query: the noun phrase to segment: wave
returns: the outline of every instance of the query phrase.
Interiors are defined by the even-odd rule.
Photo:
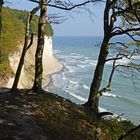
[[[116,98],[117,97],[122,97],[108,92],[103,92],[102,95],[108,97],[112,97]]]
[[[88,65],[79,65],[81,64],[77,65],[78,66],[81,68],[91,67],[89,66],[91,65],[86,64]]]
[[[83,84],[83,88],[89,90],[90,90],[90,87],[86,86],[88,85]]]
[[[75,72],[77,69],[76,67],[68,65],[65,65],[66,69],[71,73]]]
[[[101,107],[99,107],[99,112],[107,112],[108,110]]]
[[[113,61],[107,61],[106,64],[109,65],[113,65]]]
[[[68,91],[69,90],[65,90],[65,92],[66,92],[70,95],[83,102],[87,102],[88,99],[85,98],[80,96]]]
[[[85,63],[87,63],[94,66],[97,65],[97,60],[94,60],[89,59],[85,60]]]
[[[63,74],[56,74],[52,76],[53,85],[54,85],[58,88],[62,88],[67,85],[68,85],[69,82],[68,81],[66,76],[62,73]]]
[[[120,59],[116,61],[116,64],[120,64],[124,65],[129,63],[131,61],[129,59],[125,58],[121,59]],[[109,65],[113,65],[113,60],[110,60],[109,62],[108,60],[106,64]]]
[[[124,64],[124,65],[129,63],[131,61],[129,59],[125,58],[121,59],[120,59],[116,61],[116,64]]]
[[[122,100],[124,102],[126,102],[133,105],[140,107],[140,103],[136,101],[135,101],[132,99],[127,97],[123,97],[119,99]]]
[[[72,55],[77,55],[77,53],[72,53],[74,52],[70,53]]]
[[[68,81],[73,84],[75,85],[80,83],[79,82],[71,80]]]
[[[54,54],[61,54],[61,51],[59,50],[53,50]]]
[[[84,57],[81,55],[71,55],[73,56],[69,56],[74,59],[79,59]]]
[[[140,58],[140,56],[132,56],[132,59],[137,60],[139,60]]]

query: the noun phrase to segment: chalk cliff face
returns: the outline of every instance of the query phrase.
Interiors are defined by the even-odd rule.
[[[52,38],[50,37],[45,36],[45,40],[43,56],[43,87],[46,87],[50,80],[50,75],[56,72],[61,70],[63,67],[63,65],[55,58],[53,54],[52,43]],[[35,59],[35,55],[37,43],[37,38],[38,37],[34,38],[33,45],[31,46],[27,52],[21,74],[18,86],[18,88],[31,88],[33,86],[34,76]],[[22,46],[24,45],[18,45],[19,51],[15,52],[15,53],[10,55],[9,58],[10,65],[14,73],[16,73],[16,70],[18,65],[22,50]],[[14,77],[11,77],[8,82],[7,87],[11,87],[13,83]]]

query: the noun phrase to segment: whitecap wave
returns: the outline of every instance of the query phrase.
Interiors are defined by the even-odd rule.
[[[140,58],[140,56],[132,56],[132,59],[137,60],[139,60]]]
[[[82,55],[71,55],[73,56],[69,56],[74,59],[79,59],[83,57]]]
[[[88,85],[83,84],[83,88],[89,90],[90,90],[90,87],[86,86]]]
[[[87,102],[88,99],[82,97],[73,93],[66,90],[66,92],[70,94],[72,96],[81,101],[86,102]]]
[[[131,61],[129,59],[125,58],[121,59],[120,59],[116,61],[116,64],[120,64],[124,65],[129,63]]]
[[[99,107],[99,112],[106,112],[108,110],[101,107]]]
[[[75,85],[78,84],[79,84],[79,82],[71,80],[69,80],[70,83]]]
[[[91,65],[79,65],[81,64],[77,65],[78,66],[81,68],[91,67],[89,66]]]
[[[68,65],[65,65],[66,69],[68,69],[69,72],[72,73],[76,71],[78,69],[76,67]]]
[[[118,64],[125,65],[129,63],[130,61],[130,60],[126,58],[123,58],[118,60],[117,59],[116,64]],[[109,60],[111,61],[107,61],[106,64],[109,65],[113,65],[113,60]]]
[[[108,92],[103,92],[102,95],[108,97],[112,97],[116,98],[117,97],[122,97]]]
[[[53,75],[52,78],[53,84],[58,88],[62,88],[67,85],[68,85],[69,81],[68,80],[64,74],[59,74],[61,75],[55,74],[57,75]]]

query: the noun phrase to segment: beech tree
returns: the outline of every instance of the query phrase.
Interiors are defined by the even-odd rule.
[[[33,42],[33,38],[34,34],[30,34],[30,26],[32,19],[34,15],[40,8],[40,6],[38,6],[35,8],[30,12],[29,11],[27,17],[26,21],[25,34],[25,36],[24,45],[21,56],[17,69],[15,76],[14,82],[12,87],[11,90],[13,91],[17,90],[17,88],[21,72],[24,62],[24,59],[27,51],[31,46]]]
[[[42,90],[42,76],[43,68],[42,63],[43,51],[45,38],[44,40],[45,33],[46,23],[46,15],[47,1],[45,0],[41,0],[39,4],[40,4],[40,14],[38,26],[38,40],[36,52],[35,57],[35,77],[34,84],[32,88],[33,91],[38,91]]]
[[[140,26],[139,22],[140,18],[140,13],[139,9],[140,4],[139,3],[131,2],[131,0],[125,0],[127,1],[119,0],[106,0],[106,3],[104,13],[104,35],[100,50],[100,51],[97,64],[96,66],[94,75],[93,80],[91,84],[89,96],[88,100],[84,105],[94,112],[94,113],[97,117],[99,114],[99,109],[98,111],[99,103],[99,99],[101,95],[100,92],[101,91],[100,87],[104,70],[105,64],[106,64],[110,46],[109,45],[110,40],[114,37],[116,36],[125,35],[129,36],[133,41],[137,41],[138,33],[140,30]],[[120,21],[122,21],[122,26],[120,26]]]
[[[40,5],[40,16],[38,26],[38,41],[36,53],[35,58],[35,77],[34,84],[32,88],[33,91],[37,92],[42,90],[42,75],[43,71],[42,60],[44,44],[44,39],[46,23],[46,19],[47,15],[46,12],[47,6],[54,7],[52,8],[57,8],[63,10],[71,10],[77,7],[87,5],[85,4],[91,3],[96,1],[98,0],[86,0],[85,2],[77,4],[73,4],[71,1],[65,2],[67,1],[51,0],[39,0],[41,1],[35,0],[28,0],[34,2]]]
[[[2,60],[1,59],[1,54],[2,42],[1,34],[2,28],[2,6],[4,3],[4,1],[2,0],[0,0],[0,64]]]

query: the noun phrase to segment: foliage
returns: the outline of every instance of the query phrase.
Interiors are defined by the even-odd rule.
[[[2,21],[3,25],[2,30],[2,46],[1,50],[2,52],[1,56],[2,60],[2,63],[0,63],[0,76],[3,75],[6,70],[6,68],[7,70],[9,65],[8,58],[9,54],[15,51],[17,47],[18,44],[22,42],[24,38],[25,28],[26,20],[27,16],[27,12],[25,11],[13,9],[3,7],[3,16]],[[29,32],[37,34],[38,28],[38,16],[33,17],[33,20],[31,24],[31,31]],[[53,31],[50,24],[47,24],[46,30],[46,34],[50,36],[54,35],[53,34]]]

